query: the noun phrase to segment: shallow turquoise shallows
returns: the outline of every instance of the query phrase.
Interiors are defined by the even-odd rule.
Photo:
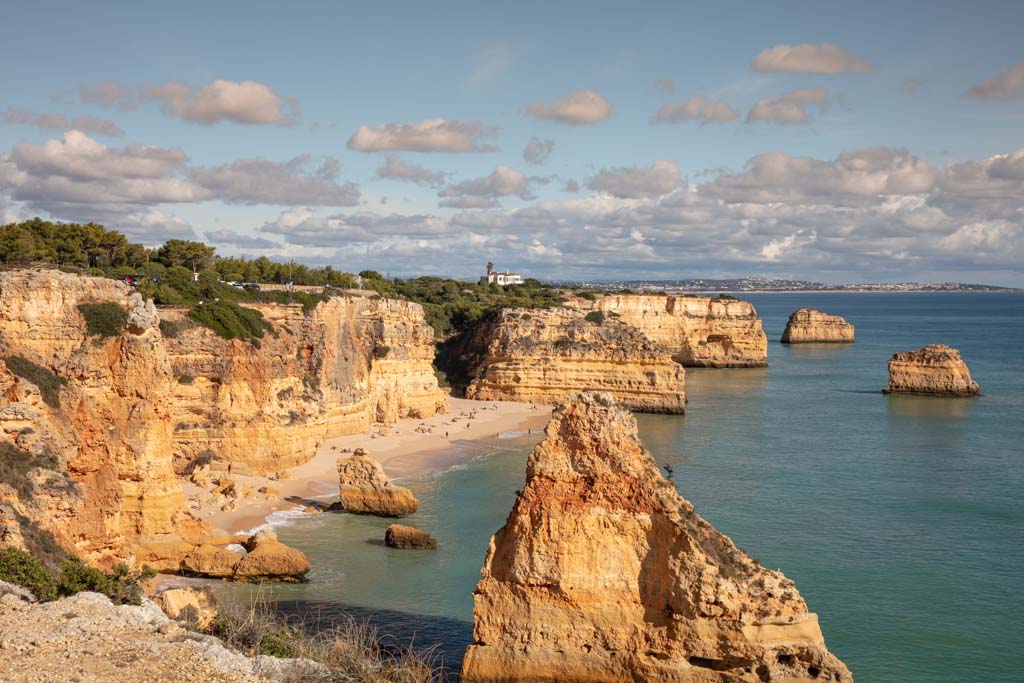
[[[829,648],[847,663],[858,681],[1024,681],[1024,294],[767,294],[751,296],[768,332],[770,368],[747,370],[687,370],[687,416],[638,416],[641,435],[659,463],[672,463],[678,488],[710,522],[768,567],[780,569],[795,581],[812,610],[818,613]],[[538,436],[459,446],[477,458],[438,475],[404,481],[423,502],[420,512],[405,521],[437,536],[441,548],[435,552],[390,550],[381,543],[388,520],[340,514],[292,518],[277,530],[283,541],[307,551],[314,567],[309,584],[274,589],[282,609],[310,611],[325,623],[345,612],[371,619],[395,644],[436,645],[448,668],[457,671],[462,652],[471,638],[472,596],[489,538],[504,522],[523,479],[526,454]],[[977,400],[882,396],[890,354],[942,342],[960,349],[984,395]],[[778,342],[790,311],[806,306],[845,316],[857,328],[855,345],[784,346]]]

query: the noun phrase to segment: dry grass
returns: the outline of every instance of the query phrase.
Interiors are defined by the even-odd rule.
[[[256,588],[248,602],[228,602],[221,605],[220,612],[212,631],[230,647],[249,656],[261,654],[282,658],[298,658],[304,660],[291,666],[284,679],[288,683],[434,683],[443,680],[437,669],[435,657],[431,650],[418,652],[410,648],[394,649],[383,646],[375,627],[350,617],[340,623],[336,622],[321,628],[319,623],[283,615],[275,611],[268,599],[266,588]]]

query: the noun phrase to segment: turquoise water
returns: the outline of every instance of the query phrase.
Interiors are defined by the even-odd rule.
[[[767,566],[780,569],[793,579],[820,620],[829,647],[849,665],[858,681],[1021,681],[1024,669],[1024,420],[1024,294],[779,294],[751,296],[769,333],[769,369],[687,371],[688,414],[684,417],[639,415],[641,435],[659,463],[673,463],[678,488],[709,521]],[[424,503],[409,523],[437,535],[441,548],[436,552],[393,551],[380,543],[389,521],[341,514],[295,519],[278,530],[282,540],[308,552],[314,567],[308,584],[277,589],[282,609],[310,611],[327,619],[344,611],[369,618],[397,644],[435,645],[453,670],[471,636],[472,594],[490,534],[501,526],[523,481],[525,457],[536,437],[459,446],[477,458],[439,475],[405,481]],[[977,400],[882,396],[890,354],[939,341],[960,348],[985,396]],[[785,347],[777,342],[790,311],[808,305],[844,316],[858,328],[856,345]]]

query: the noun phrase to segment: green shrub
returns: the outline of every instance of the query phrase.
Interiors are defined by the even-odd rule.
[[[259,311],[243,307],[235,303],[221,301],[198,304],[189,309],[188,316],[197,322],[211,329],[224,339],[246,339],[259,349],[259,339],[263,337],[265,330],[272,328]]]
[[[137,605],[141,604],[142,594],[141,582],[155,576],[155,571],[145,566],[141,572],[132,572],[126,564],[120,563],[114,565],[110,574],[98,569],[86,566],[78,557],[67,557],[62,564],[56,590],[62,596],[69,596],[84,591],[97,592],[105,595],[116,604],[128,604]]]
[[[127,313],[125,309],[113,302],[102,302],[98,303],[82,303],[77,306],[86,323],[88,334],[92,336],[99,336],[103,338],[117,336],[123,330],[127,320]]]
[[[50,601],[57,598],[57,587],[54,578],[41,562],[30,554],[15,548],[0,549],[0,580],[13,583],[27,589],[40,601]]]
[[[45,454],[37,457],[5,441],[0,444],[0,482],[11,486],[21,499],[26,499],[31,496],[33,488],[28,476],[30,470],[36,467],[53,470],[57,470],[59,464],[56,458],[50,454]]]
[[[67,384],[67,380],[57,375],[48,369],[20,356],[5,356],[4,362],[11,373],[34,384],[39,388],[44,402],[53,408],[59,408],[60,401],[59,396],[60,387]]]
[[[195,322],[189,319],[179,320],[169,320],[161,319],[159,323],[159,328],[162,335],[166,338],[176,338],[185,330],[195,326]]]
[[[585,300],[591,301],[595,301],[597,297],[593,292],[585,291],[576,292],[576,296]]]
[[[386,358],[390,354],[391,349],[388,345],[379,344],[374,346],[373,353],[374,357],[378,359],[382,359]]]
[[[178,380],[179,384],[186,385],[190,385],[194,383],[195,378],[192,375],[184,374],[180,376],[179,375]]]
[[[605,314],[601,311],[591,311],[585,315],[584,319],[588,322],[592,323],[599,326],[602,325],[605,320]]]

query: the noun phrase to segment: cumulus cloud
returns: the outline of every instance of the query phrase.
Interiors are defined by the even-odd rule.
[[[596,124],[608,118],[611,114],[612,106],[605,98],[595,91],[583,89],[571,92],[557,99],[550,104],[538,101],[530,103],[527,107],[528,114],[535,117],[553,120],[560,123],[572,125]]]
[[[781,44],[761,51],[754,59],[751,66],[753,70],[761,72],[791,72],[830,75],[839,74],[865,74],[878,72],[878,67],[869,61],[850,52],[846,49],[833,43],[798,45]]]
[[[500,164],[494,167],[493,172],[486,176],[468,180],[448,186],[439,192],[438,196],[444,198],[442,205],[463,208],[474,208],[496,205],[495,199],[505,196],[517,196],[523,199],[533,199],[529,186],[530,179],[523,173],[510,167]]]
[[[700,120],[702,125],[728,122],[738,118],[739,113],[725,102],[709,99],[696,95],[685,101],[674,104],[668,104],[659,108],[654,119],[656,123],[678,123],[693,120]]]
[[[339,182],[340,167],[337,160],[327,156],[319,165],[314,165],[309,155],[300,155],[286,162],[276,162],[260,158],[239,160],[216,167],[197,167],[189,170],[188,177],[216,198],[229,203],[340,206],[350,206],[359,203],[360,191],[353,182]]]
[[[228,229],[219,229],[204,233],[207,240],[215,244],[222,244],[241,248],[260,249],[267,249],[279,247],[279,243],[259,237],[244,234]]]
[[[555,141],[550,139],[541,139],[534,137],[529,142],[523,150],[523,157],[526,162],[532,165],[542,165],[547,161],[553,151],[555,145]]]
[[[360,212],[348,215],[338,214],[322,217],[309,207],[285,210],[276,219],[265,224],[260,228],[261,232],[278,235],[291,244],[313,247],[343,246],[354,243],[366,243],[399,238],[436,238],[448,232],[448,222],[443,218],[431,215],[406,215],[394,214],[386,215],[369,212]]]
[[[124,131],[112,121],[86,115],[77,116],[69,120],[65,115],[45,114],[35,113],[25,108],[9,107],[0,116],[0,121],[12,125],[26,125],[49,130],[69,130],[73,129],[88,133],[113,137],[119,137],[124,135]]]
[[[293,98],[281,96],[267,85],[252,81],[237,82],[225,80],[216,80],[199,88],[180,82],[135,86],[106,81],[94,86],[84,85],[80,86],[80,101],[86,103],[129,110],[147,102],[158,102],[164,115],[206,125],[227,121],[251,125],[295,125],[299,114],[297,103]]]
[[[967,93],[968,97],[981,100],[1007,100],[1024,98],[1024,60],[1008,67],[996,75],[986,78],[969,89]]]
[[[826,109],[829,103],[829,94],[827,88],[821,87],[793,90],[776,98],[760,100],[753,105],[746,118],[746,123],[765,122],[780,124],[806,124],[810,122],[811,118],[807,110],[807,105],[815,105],[822,111]]]
[[[396,151],[464,153],[465,152],[492,152],[497,148],[482,141],[496,137],[498,129],[473,122],[436,118],[408,124],[389,123],[378,125],[361,125],[349,139],[346,146],[350,149],[365,152]]]
[[[433,186],[443,185],[447,174],[440,171],[432,171],[426,168],[404,161],[396,154],[388,154],[383,164],[376,171],[378,177]]]
[[[659,160],[649,166],[627,167],[604,169],[587,180],[587,187],[592,190],[607,193],[613,196],[623,198],[645,198],[661,196],[673,191],[679,186],[679,175],[678,166],[675,161]]]

